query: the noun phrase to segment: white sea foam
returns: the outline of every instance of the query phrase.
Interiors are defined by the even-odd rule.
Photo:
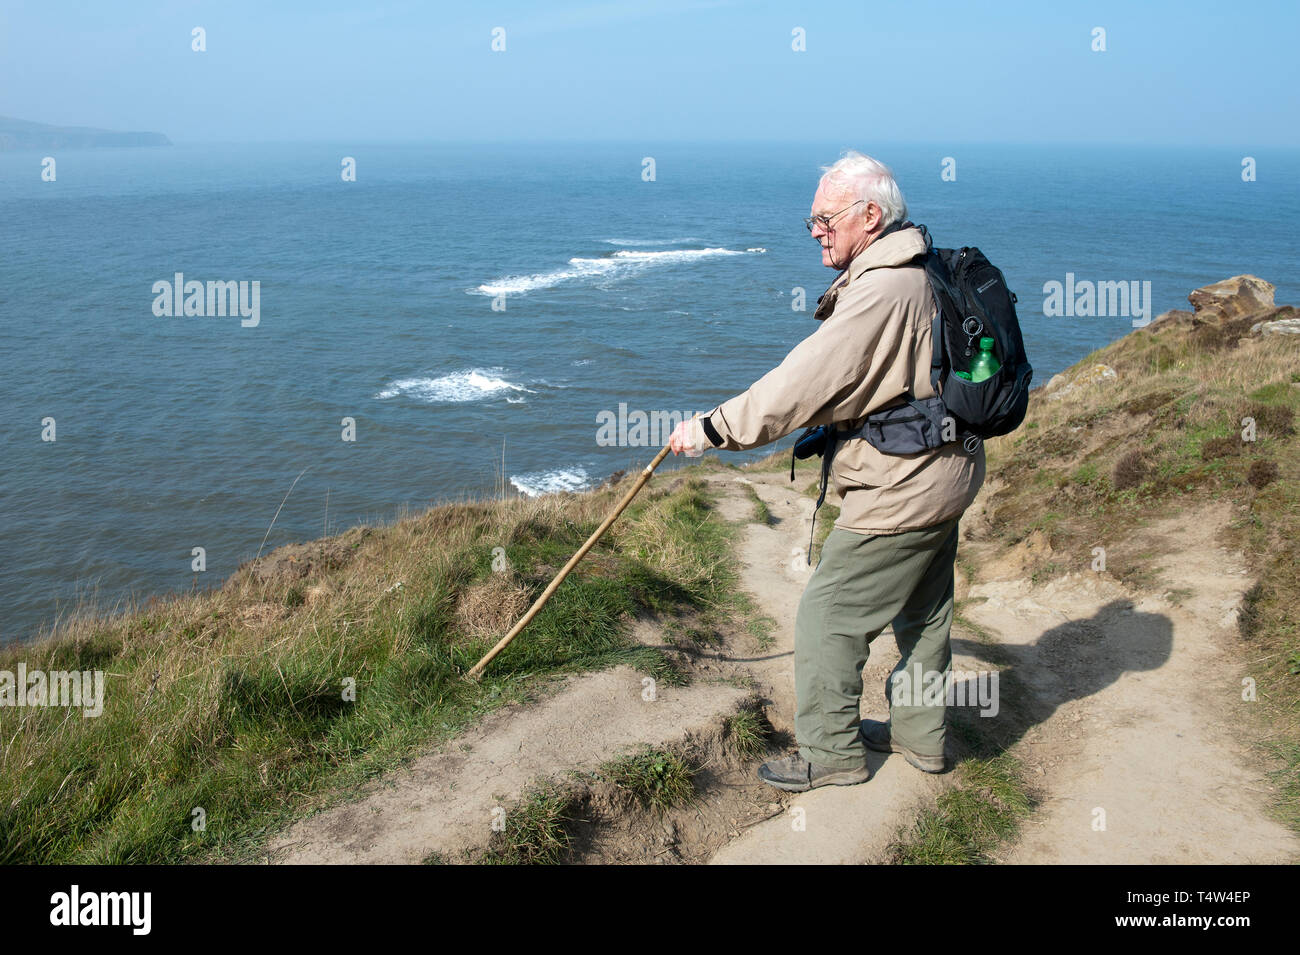
[[[529,497],[535,497],[544,494],[566,491],[577,491],[589,487],[591,482],[587,471],[581,467],[576,466],[565,468],[559,468],[510,476],[510,483],[523,494]]]
[[[517,395],[521,393],[531,393],[531,389],[519,384],[511,382],[500,376],[501,368],[472,368],[437,377],[416,377],[400,379],[391,382],[373,397],[381,400],[397,397],[407,397],[428,403],[463,403],[504,395]],[[516,397],[515,401],[524,400]]]
[[[622,247],[633,246],[662,246],[675,245],[698,241],[695,237],[660,240],[644,240],[611,238],[602,240],[608,244]]]
[[[567,267],[533,275],[507,276],[479,286],[471,291],[488,296],[521,294],[535,290],[553,287],[567,281],[622,277],[640,272],[650,267],[688,263],[720,255],[725,257],[765,253],[764,248],[753,248],[742,251],[722,248],[699,249],[632,250],[622,249],[602,258],[575,257],[568,260]]]

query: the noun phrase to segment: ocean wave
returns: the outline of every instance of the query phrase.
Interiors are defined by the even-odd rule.
[[[587,471],[583,467],[574,466],[565,468],[559,468],[510,476],[510,484],[527,497],[536,497],[544,494],[577,491],[590,487],[591,481]]]
[[[472,368],[437,377],[416,377],[394,380],[373,397],[382,400],[398,397],[407,397],[427,403],[463,403],[505,395],[517,395],[521,393],[533,393],[531,389],[508,380],[500,376],[501,368]],[[517,404],[522,398],[506,399]]]
[[[567,267],[533,275],[507,276],[479,286],[470,292],[491,296],[519,294],[552,287],[567,281],[588,279],[620,278],[657,266],[687,263],[721,255],[725,257],[765,253],[763,248],[736,250],[721,248],[699,249],[635,250],[622,249],[602,258],[575,257],[568,260]]]
[[[640,240],[612,238],[601,240],[607,244],[624,247],[631,246],[662,246],[675,245],[699,241],[693,237],[661,240]]]

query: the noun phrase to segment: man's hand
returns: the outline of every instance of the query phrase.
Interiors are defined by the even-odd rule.
[[[683,454],[689,457],[700,457],[708,445],[697,419],[689,419],[678,424],[670,437],[669,444],[674,455]]]

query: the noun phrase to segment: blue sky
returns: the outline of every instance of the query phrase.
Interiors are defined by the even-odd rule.
[[[62,2],[58,0],[5,0],[0,6],[0,114],[38,121],[164,132],[176,141],[593,140],[656,141],[829,139],[969,143],[1205,144],[1240,149],[1300,145],[1300,98],[1295,44],[1300,33],[1300,4],[1292,2],[890,2],[774,3],[739,0],[592,2],[252,2]],[[191,51],[191,29],[206,28],[207,53]],[[1106,52],[1091,51],[1093,27],[1106,29]],[[505,28],[506,51],[491,51],[493,27]],[[806,31],[806,53],[790,49],[795,27]]]

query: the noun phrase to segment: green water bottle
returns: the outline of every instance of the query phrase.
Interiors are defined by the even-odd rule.
[[[980,342],[980,351],[972,363],[969,377],[972,383],[978,383],[992,377],[1000,369],[1000,364],[993,353],[995,342],[993,337],[981,337]]]

